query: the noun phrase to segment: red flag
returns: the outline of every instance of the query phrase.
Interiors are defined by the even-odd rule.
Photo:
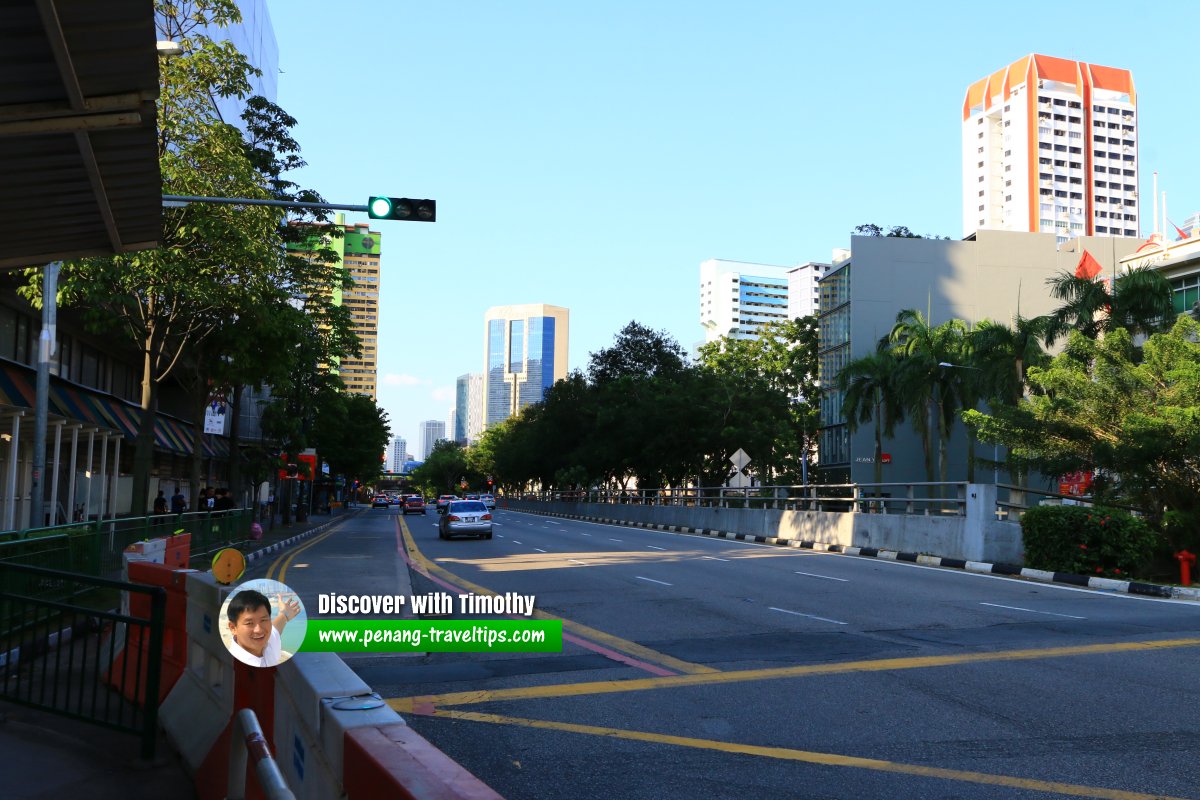
[[[1084,249],[1083,255],[1077,265],[1075,272],[1075,277],[1091,280],[1101,273],[1103,269],[1099,262]]]
[[[1171,224],[1175,229],[1179,237],[1179,240],[1184,240],[1190,238],[1189,234],[1181,229],[1176,225],[1172,222]]]

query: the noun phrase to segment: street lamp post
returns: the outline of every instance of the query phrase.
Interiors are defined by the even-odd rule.
[[[50,370],[50,361],[56,349],[56,307],[57,281],[62,262],[54,261],[43,266],[42,305],[42,323],[39,335],[38,358],[35,389],[35,415],[32,472],[30,487],[30,527],[40,527],[44,524],[43,513],[45,480],[46,440]],[[51,509],[51,523],[54,519],[54,509]]]

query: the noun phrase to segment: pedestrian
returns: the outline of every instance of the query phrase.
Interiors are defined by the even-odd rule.
[[[176,514],[181,514],[185,512],[187,507],[187,502],[186,498],[183,494],[179,485],[177,485],[175,493],[172,497],[170,503],[171,509],[171,513]]]
[[[152,513],[155,515],[160,515],[168,513],[167,501],[164,494],[164,491],[159,490],[153,504],[153,509]]]
[[[203,500],[205,509],[209,511],[214,510],[216,497],[214,487],[207,487]]]
[[[216,511],[224,511],[233,510],[236,506],[235,502],[226,488],[217,489],[213,509]]]

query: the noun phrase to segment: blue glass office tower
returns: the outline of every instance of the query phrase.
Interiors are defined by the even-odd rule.
[[[503,421],[527,406],[542,401],[546,391],[555,381],[566,377],[569,312],[564,308],[541,304],[494,307],[485,314],[485,371],[484,382],[485,424],[489,427]]]

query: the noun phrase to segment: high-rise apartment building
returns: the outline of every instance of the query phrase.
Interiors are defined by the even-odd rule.
[[[547,389],[556,381],[566,377],[569,327],[569,309],[545,304],[529,304],[494,307],[485,313],[484,425],[488,427],[501,422],[527,406],[542,400]]]
[[[397,437],[393,439],[388,461],[388,471],[394,473],[398,473],[403,471],[404,464],[407,459],[407,441],[402,437]]]
[[[831,269],[831,265],[826,263],[809,262],[787,270],[788,287],[788,319],[794,319],[816,314],[819,310],[819,281]]]
[[[326,237],[322,245],[334,251],[353,279],[355,284],[345,292],[338,286],[331,290],[333,302],[347,307],[356,333],[360,342],[362,353],[359,358],[345,357],[329,367],[338,373],[344,382],[346,393],[364,395],[376,400],[377,378],[378,324],[381,269],[381,234],[370,230],[367,223],[346,223],[344,214],[338,214],[334,224],[344,232],[342,237]]]
[[[1130,71],[1033,53],[969,85],[963,105],[963,235],[982,229],[1054,233],[1060,244],[1070,238],[1090,235],[1136,237],[1139,231],[1137,114],[1134,82]]]
[[[483,430],[483,373],[468,373],[458,377],[456,383],[455,425],[452,437],[461,444],[466,445],[477,441]]]
[[[754,339],[765,325],[788,320],[789,313],[789,267],[710,259],[700,264],[700,321],[705,331],[705,343],[714,342],[724,337],[736,339]]]
[[[419,450],[418,457],[422,462],[428,458],[436,442],[446,438],[446,431],[445,422],[440,420],[427,420],[420,423],[419,434]]]

